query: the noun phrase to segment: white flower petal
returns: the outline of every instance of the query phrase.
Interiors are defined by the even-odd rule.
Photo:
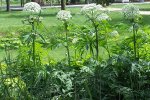
[[[103,13],[98,16],[97,17],[98,22],[99,21],[110,20],[112,19],[107,15],[108,14]]]
[[[134,19],[140,15],[140,13],[139,8],[132,4],[128,4],[126,5],[122,8],[122,12],[124,15],[125,19],[130,19],[128,20]]]
[[[70,11],[61,10],[61,12],[60,10],[57,14],[57,18],[60,20],[64,20],[62,21],[66,20],[65,21],[69,20],[72,16],[70,12]]]
[[[39,4],[35,2],[28,2],[30,3],[26,3],[24,6],[23,11],[34,13],[39,13],[41,10],[41,8]]]

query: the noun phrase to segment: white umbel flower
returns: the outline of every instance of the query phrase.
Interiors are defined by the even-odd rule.
[[[97,16],[102,13],[102,11],[103,7],[101,5],[97,5],[94,3],[92,4],[88,4],[81,8],[81,13],[85,15],[89,18],[92,19],[96,19]]]
[[[23,11],[34,13],[39,13],[41,10],[41,8],[39,4],[35,2],[28,2],[30,3],[26,3],[24,6]]]
[[[112,19],[105,13],[100,14],[99,17],[98,15],[96,19],[99,21],[110,20]]]
[[[90,20],[92,19],[93,21],[93,19],[99,21],[105,20],[109,20],[111,18],[105,13],[106,9],[104,9],[101,5],[97,5],[93,3],[94,4],[89,4],[84,6],[81,10],[82,14],[83,14],[88,17],[87,18],[91,19]]]
[[[65,21],[69,20],[72,16],[70,12],[71,11],[62,10],[57,13],[57,18],[60,20]]]
[[[102,6],[101,5],[97,5],[94,3],[86,5],[81,9],[81,12],[86,13],[91,13],[91,10],[93,12],[98,11],[102,9]]]
[[[122,8],[122,12],[124,15],[125,19],[133,20],[133,19],[137,18],[140,14],[139,8],[136,6],[132,4],[128,4],[126,5]]]

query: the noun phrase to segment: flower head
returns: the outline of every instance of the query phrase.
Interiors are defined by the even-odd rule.
[[[39,13],[41,10],[41,8],[39,4],[35,2],[28,2],[30,3],[26,3],[24,6],[23,11],[34,13]]]
[[[133,20],[139,17],[140,13],[139,8],[136,6],[132,4],[128,4],[124,6],[122,10],[122,11],[124,15],[125,20],[126,19]]]
[[[98,15],[96,19],[99,21],[110,20],[112,19],[105,13],[100,14],[99,17]]]
[[[61,10],[61,12],[60,10],[57,14],[57,18],[60,20],[65,21],[69,20],[72,16],[70,12],[70,11]]]
[[[86,13],[90,13],[91,11],[94,12],[98,11],[102,9],[102,6],[100,5],[96,5],[94,2],[93,4],[89,4],[84,6],[81,10],[81,12]]]
[[[97,5],[93,3],[94,4],[89,4],[84,6],[81,10],[81,12],[85,15],[90,19],[93,19],[99,21],[105,20],[109,20],[111,18],[104,12],[106,11],[101,5]]]

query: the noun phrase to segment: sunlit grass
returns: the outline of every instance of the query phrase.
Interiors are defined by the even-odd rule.
[[[149,7],[150,3],[136,3],[135,5],[141,9],[139,10],[146,11],[150,11],[150,5]],[[125,5],[127,4],[125,3],[122,3],[118,4],[113,4],[108,7],[112,8],[121,8]],[[133,2],[133,4],[134,4],[134,3]]]

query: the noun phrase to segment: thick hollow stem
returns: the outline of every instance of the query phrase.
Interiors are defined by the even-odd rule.
[[[92,45],[92,43],[90,43],[90,52],[94,58],[94,53]]]
[[[95,22],[94,19],[91,19],[93,25],[95,30],[96,38],[95,42],[96,44],[95,48],[96,50],[96,59],[98,62],[99,52],[99,44],[98,31],[98,26]]]
[[[65,0],[61,0],[61,10],[65,10]]]
[[[137,53],[136,44],[136,35],[135,22],[133,25],[133,37],[134,49],[134,60],[136,61],[137,54],[136,56]]]
[[[70,53],[68,40],[68,33],[67,26],[68,28],[67,22],[63,23],[65,24],[65,30],[66,38],[65,36],[66,40],[66,44],[67,43],[66,47],[67,51],[68,61],[69,67],[70,65]]]
[[[10,11],[10,0],[6,0],[6,10],[9,11]]]
[[[32,33],[32,57],[34,66],[35,68],[35,38],[36,34],[34,33]],[[34,23],[32,25],[32,32],[35,32]]]
[[[99,43],[98,34],[98,30],[96,25],[93,27],[95,28],[96,38],[96,58],[98,61],[99,51]]]
[[[35,37],[33,37],[32,47],[33,49],[33,57],[34,67],[35,65]]]

